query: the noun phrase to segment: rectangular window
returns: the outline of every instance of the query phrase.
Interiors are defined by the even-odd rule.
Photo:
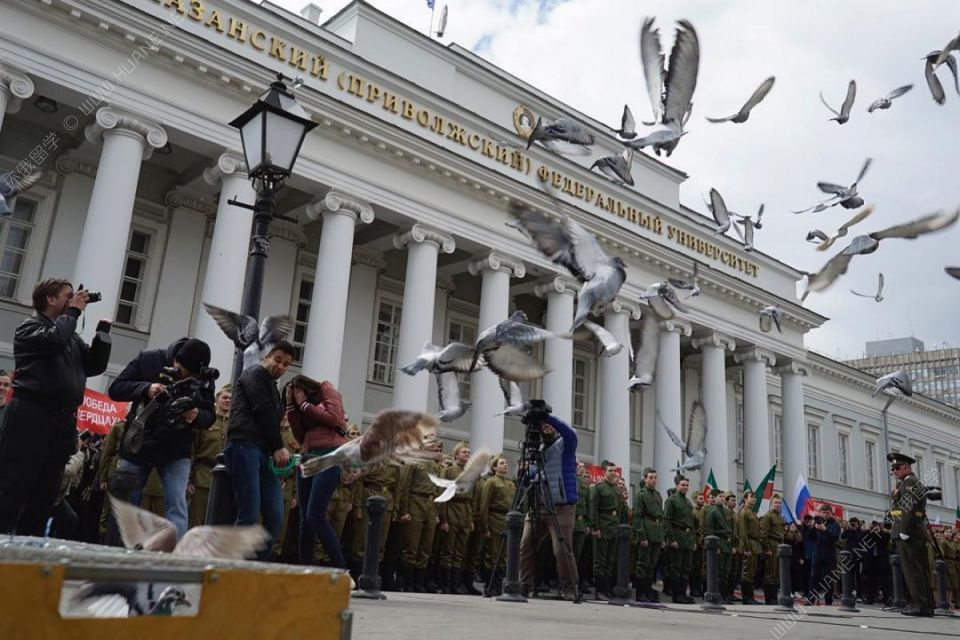
[[[849,441],[849,436],[846,434],[838,434],[838,452],[839,462],[838,476],[840,484],[848,485],[848,473]]]
[[[925,482],[929,480],[928,478],[925,478],[923,471],[923,456],[916,454],[914,456],[916,461],[915,472],[918,478]]]
[[[585,358],[574,357],[573,362],[572,403],[572,426],[587,430],[593,430],[592,420],[588,420],[589,367],[589,363]]]
[[[22,198],[18,198],[11,216],[2,218],[0,222],[0,266],[0,298],[15,298],[22,273],[31,234],[35,226],[36,203]]]
[[[775,463],[778,467],[782,467],[783,454],[782,429],[782,415],[774,414],[774,453]]]
[[[133,326],[137,324],[141,301],[144,291],[144,280],[146,276],[152,238],[149,233],[136,229],[132,229],[130,234],[123,272],[116,316],[116,322],[122,325]]]
[[[458,342],[469,345],[473,345],[476,341],[477,329],[476,325],[471,325],[459,320],[451,320],[449,325],[448,338],[449,342]],[[463,375],[459,377],[459,388],[461,400],[466,401],[470,399],[471,379],[471,375]]]
[[[876,490],[875,467],[876,444],[872,441],[867,440],[865,444],[866,470],[866,488],[872,491]]]
[[[808,478],[819,478],[819,426],[808,425]]]
[[[372,367],[370,377],[371,381],[389,385],[393,383],[396,365],[396,355],[399,338],[401,311],[401,304],[381,299],[377,318]]]
[[[292,343],[295,351],[295,362],[302,363],[312,299],[314,282],[305,276],[300,279],[297,295],[294,330]]]

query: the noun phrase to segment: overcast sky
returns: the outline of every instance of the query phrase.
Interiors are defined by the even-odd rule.
[[[644,16],[655,16],[664,48],[672,46],[676,19],[687,18],[697,28],[701,49],[700,71],[688,133],[667,163],[691,176],[681,187],[681,202],[706,214],[702,196],[716,186],[731,209],[750,213],[765,202],[764,228],[755,236],[756,247],[799,269],[815,272],[836,250],[823,254],[803,239],[815,227],[832,234],[851,214],[839,206],[817,214],[790,213],[819,201],[818,180],[851,184],[868,156],[875,160],[859,191],[877,210],[850,235],[866,233],[940,210],[960,207],[957,153],[960,149],[960,100],[946,66],[938,72],[948,94],[945,106],[934,104],[924,80],[922,55],[941,47],[960,30],[960,3],[956,0],[797,0],[774,2],[767,0],[565,0],[437,0],[437,19],[444,4],[450,5],[444,43],[455,42],[574,108],[610,125],[618,125],[624,103],[629,103],[638,120],[651,117],[638,52],[638,31]],[[860,357],[866,340],[914,335],[931,348],[943,343],[960,347],[960,283],[943,274],[944,264],[960,265],[960,226],[916,240],[886,240],[875,254],[855,258],[848,273],[826,292],[808,296],[807,306],[832,320],[807,335],[806,346],[838,359]],[[425,0],[370,0],[371,5],[425,33],[432,16]],[[734,114],[763,79],[775,74],[775,87],[744,124],[709,124],[703,117]],[[820,90],[836,108],[842,102],[849,79],[857,80],[858,92],[849,123],[837,126],[817,96]],[[908,82],[915,87],[886,111],[865,112],[871,101]],[[883,303],[854,296],[849,291],[874,292],[880,270],[886,278]],[[316,0],[327,18],[347,4],[346,0]],[[297,12],[306,0],[274,0],[278,4]]]

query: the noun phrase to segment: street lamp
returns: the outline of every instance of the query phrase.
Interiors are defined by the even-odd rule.
[[[249,177],[257,194],[254,206],[231,199],[230,204],[252,210],[254,214],[254,228],[243,293],[241,314],[255,319],[259,317],[267,253],[269,226],[274,217],[275,193],[291,173],[306,134],[317,126],[297,102],[292,92],[284,83],[284,75],[278,74],[276,79],[258,101],[229,124],[239,130]],[[242,353],[238,350],[235,359],[233,377],[234,383],[242,370]],[[303,83],[299,78],[294,84],[294,89]]]

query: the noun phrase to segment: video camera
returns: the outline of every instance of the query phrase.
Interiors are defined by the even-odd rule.
[[[151,414],[156,413],[160,424],[168,428],[174,428],[178,426],[180,416],[185,412],[197,407],[200,400],[200,391],[203,387],[219,378],[219,371],[211,367],[205,367],[194,377],[180,379],[180,371],[174,367],[164,367],[158,377],[159,381],[166,386],[165,390],[157,395],[152,403],[148,404],[140,413],[145,414],[152,404],[155,408],[144,418],[144,423]]]
[[[539,427],[546,417],[552,413],[552,408],[543,399],[533,399],[528,401],[528,409],[521,420],[527,427]]]

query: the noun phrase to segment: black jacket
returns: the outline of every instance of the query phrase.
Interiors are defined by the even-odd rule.
[[[835,559],[837,551],[837,543],[841,534],[841,530],[837,521],[833,518],[827,518],[824,524],[826,528],[823,531],[815,528],[812,529],[816,538],[816,555],[818,559]]]
[[[213,382],[200,382],[194,398],[200,413],[192,424],[179,423],[173,428],[156,428],[159,421],[149,420],[145,430],[143,447],[137,455],[121,451],[121,457],[140,464],[163,465],[178,459],[191,457],[196,429],[206,429],[215,422]],[[177,353],[188,338],[181,338],[165,349],[154,349],[142,351],[135,359],[130,362],[109,387],[109,396],[114,400],[132,402],[129,413],[132,419],[147,402],[146,393],[151,384],[158,382],[163,368],[171,366]]]
[[[233,389],[227,433],[228,441],[247,441],[255,444],[268,455],[283,447],[280,432],[280,423],[284,407],[275,381],[263,366],[258,364],[249,368],[242,373]]]
[[[13,351],[16,371],[13,383],[14,395],[57,407],[74,409],[82,403],[87,378],[103,373],[107,367],[111,348],[111,339],[108,333],[97,332],[92,344],[89,348],[76,333],[77,320],[80,314],[80,309],[70,307],[54,321],[41,314],[35,313],[21,322],[15,332]]]

